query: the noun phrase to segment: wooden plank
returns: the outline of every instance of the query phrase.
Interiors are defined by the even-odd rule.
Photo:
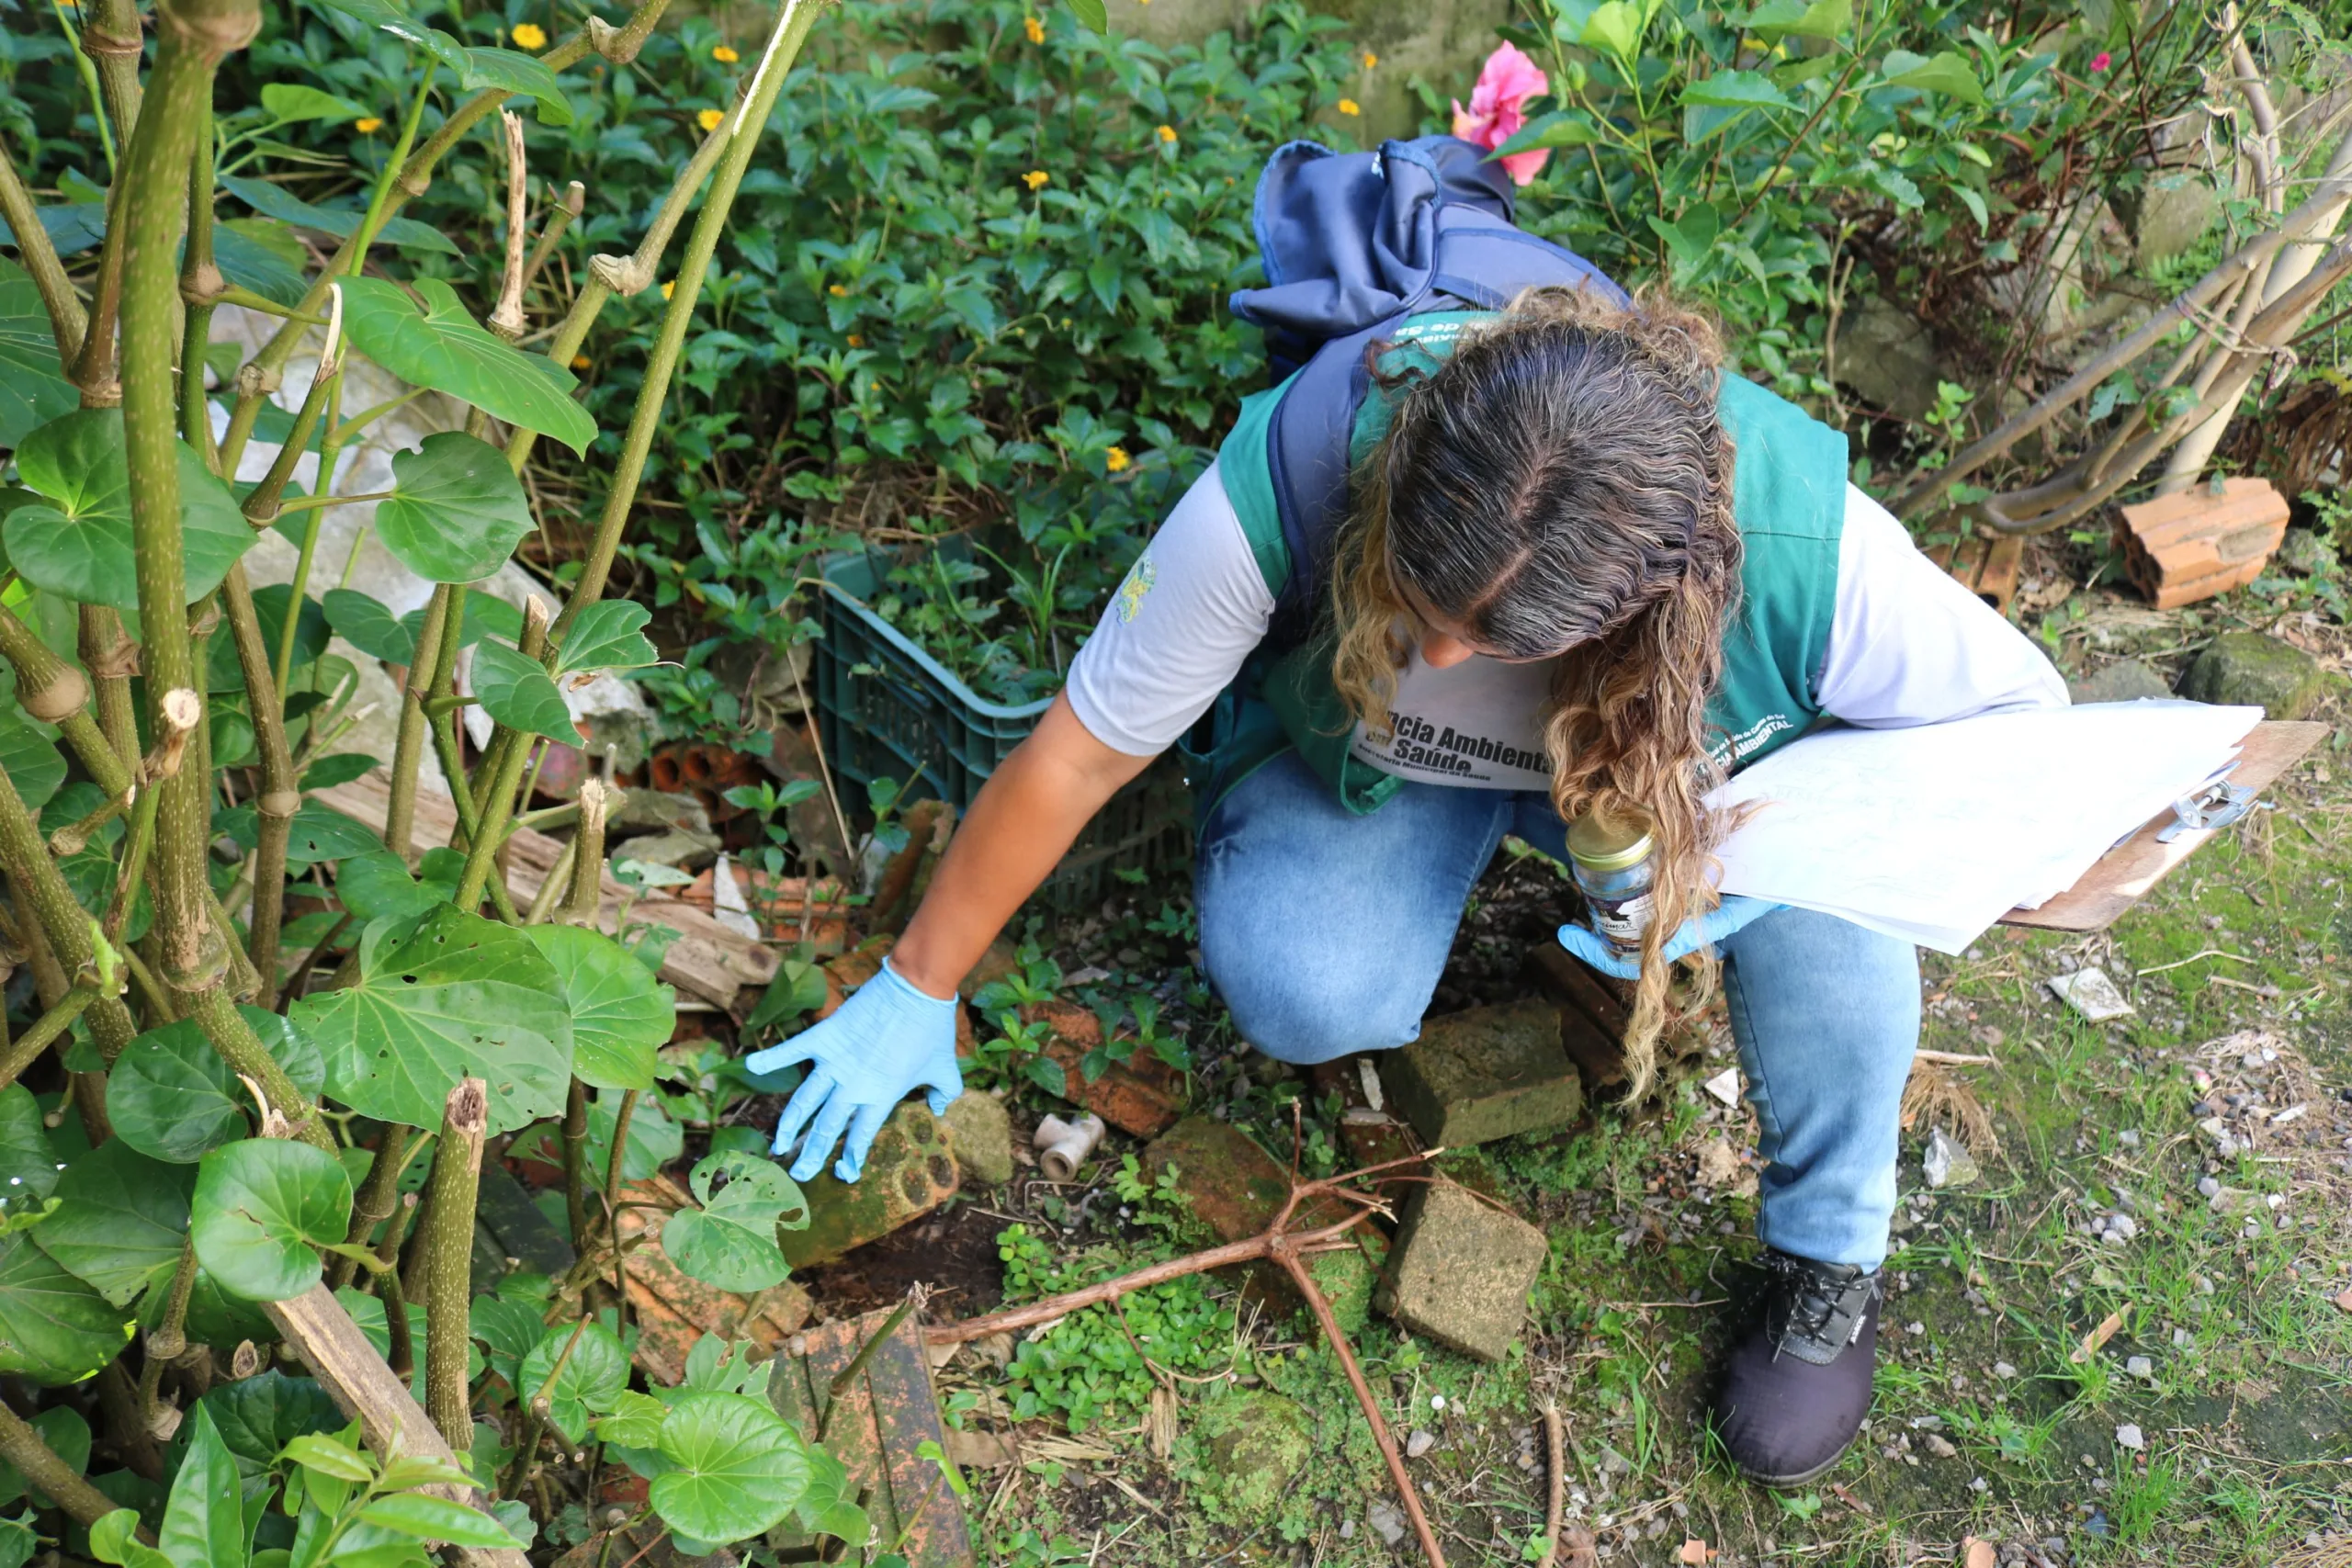
[[[765,985],[775,974],[779,959],[771,949],[719,924],[711,915],[658,891],[634,897],[606,871],[603,878],[600,924],[612,933],[625,900],[632,921],[666,926],[680,933],[665,955],[660,977],[693,997],[729,1010],[742,987]],[[561,840],[524,828],[509,838],[508,891],[518,905],[527,904],[539,891],[561,853]],[[390,775],[380,767],[355,781],[313,793],[320,802],[380,831],[389,811]],[[457,830],[456,805],[443,791],[420,784],[415,805],[413,838],[420,845],[447,844]]]
[[[2176,818],[2169,807],[2105,855],[2073,887],[2036,908],[2017,908],[2002,918],[2002,925],[2084,932],[2106,928],[2220,829],[2186,830],[2168,842],[2160,842],[2155,835]],[[2320,742],[2331,730],[2325,723],[2270,721],[2257,725],[2246,739],[2229,782],[2261,792]]]
[[[911,1314],[890,1341],[877,1348],[828,1428],[828,1446],[847,1468],[873,1524],[875,1544],[887,1546],[905,1536],[898,1549],[915,1568],[976,1568],[962,1506],[944,1483],[938,1463],[916,1451],[925,1442],[945,1443],[919,1319]],[[889,1316],[888,1310],[822,1325],[790,1339],[770,1375],[769,1398],[780,1414],[812,1437],[831,1382]],[[769,1543],[786,1552],[806,1545],[808,1539],[780,1529]]]

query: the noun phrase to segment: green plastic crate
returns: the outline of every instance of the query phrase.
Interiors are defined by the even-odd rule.
[[[830,764],[840,776],[862,785],[882,776],[908,782],[903,799],[935,797],[965,812],[1002,760],[1034,730],[1052,699],[1012,706],[988,702],[873,610],[867,603],[890,560],[860,553],[836,557],[824,570],[823,634],[815,649],[812,672],[820,733]],[[1088,907],[1109,893],[1113,868],[1125,864],[1158,872],[1190,859],[1191,807],[1180,767],[1171,752],[1119,792],[1082,833],[1039,895],[1060,908]]]

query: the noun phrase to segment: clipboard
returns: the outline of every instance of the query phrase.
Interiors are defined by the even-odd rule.
[[[2035,908],[2014,908],[1998,921],[2000,925],[2081,932],[2104,930],[2222,829],[2187,829],[2163,842],[2156,835],[2177,819],[2168,808],[2106,853],[2074,886]],[[2259,794],[2319,744],[2331,732],[2329,724],[2306,721],[2265,721],[2248,733],[2228,782]]]

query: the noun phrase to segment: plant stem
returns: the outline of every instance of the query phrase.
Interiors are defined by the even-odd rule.
[[[51,1008],[33,1024],[8,1045],[5,1058],[0,1058],[0,1088],[15,1083],[23,1071],[31,1065],[49,1045],[64,1033],[100,994],[95,987],[75,985],[58,1004]]]
[[[384,841],[388,849],[406,861],[413,858],[413,835],[415,798],[426,734],[424,703],[431,694],[445,623],[450,613],[452,592],[448,584],[436,584],[428,602],[403,692],[389,795]]]
[[[301,804],[290,750],[287,740],[278,692],[242,561],[232,567],[224,584],[223,597],[239,661],[246,682],[248,706],[260,751],[263,784],[254,802],[257,815],[257,842],[247,953],[261,980],[255,1005],[274,1010],[277,993],[278,954],[290,826]],[[290,601],[285,616],[289,626],[298,619],[298,602]]]
[[[128,149],[135,132],[143,99],[138,70],[144,49],[137,0],[84,0],[80,49],[96,65],[106,107],[119,144]]]
[[[437,62],[428,56],[423,62],[416,91],[395,143],[376,181],[366,213],[345,253],[336,256],[337,269],[351,277],[362,275],[368,251],[382,226],[394,181],[406,164],[427,104]]]
[[[197,1262],[192,1243],[185,1243],[169,1288],[165,1314],[156,1329],[148,1335],[138,1393],[139,1416],[142,1430],[151,1429],[164,1370],[168,1363],[186,1351],[184,1325],[197,1270]]]
[[[371,1166],[355,1198],[352,1220],[345,1238],[348,1245],[364,1245],[376,1226],[390,1217],[394,1211],[399,1179],[413,1151],[412,1128],[392,1122],[382,1129]],[[329,1284],[337,1287],[348,1283],[357,1265],[356,1260],[338,1254],[328,1264]]]
[[[6,874],[20,918],[36,926],[70,985],[80,985],[83,975],[95,972],[94,923],[81,908],[40,839],[38,828],[13,782],[0,770],[0,870]],[[87,1009],[92,1038],[110,1063],[138,1032],[129,1011],[118,996],[96,998]]]
[[[467,1376],[470,1268],[481,1165],[487,1127],[487,1087],[483,1080],[467,1077],[448,1094],[431,1178],[428,1226],[418,1238],[424,1263],[424,1302],[427,1318],[426,1411],[454,1449],[472,1448],[472,1425]]]
[[[567,1219],[574,1247],[585,1252],[589,1224],[586,1203],[588,1130],[588,1093],[586,1085],[575,1076],[571,1078],[568,1091],[565,1115],[560,1129]]]
[[[616,1265],[618,1260],[618,1240],[616,1218],[619,1211],[620,1192],[624,1183],[628,1136],[640,1091],[629,1089],[625,1091],[616,1113],[604,1196],[608,1224],[612,1225],[616,1246]]]
[[[110,607],[84,604],[77,608],[77,644],[82,661],[95,682],[95,705],[100,728],[120,763],[127,769],[138,757],[137,730],[129,677],[140,671],[138,649],[124,632],[119,614]]]
[[[550,1392],[565,1369],[591,1320],[583,1315],[575,1326],[537,1389],[533,1391],[526,1403],[525,1420],[517,1443],[513,1470],[503,1491],[505,1495],[513,1495],[527,1473],[542,1429],[548,1415]]]
[[[604,512],[581,574],[554,629],[559,642],[585,606],[601,597],[637,492],[708,264],[786,75],[820,7],[817,0],[786,0],[750,95],[730,118],[731,136],[682,256],[659,336],[648,361],[620,459],[614,471]]]
[[[119,1507],[115,1500],[99,1491],[49,1447],[37,1430],[0,1402],[0,1458],[12,1464],[32,1487],[49,1495],[66,1514],[86,1526]],[[141,1538],[151,1540],[153,1537],[141,1528]]]
[[[324,520],[324,508],[315,510],[306,520],[294,570],[289,581],[288,606],[291,611],[284,620],[275,655],[275,672],[277,688],[283,693],[290,679],[300,619],[299,611],[304,604]],[[321,496],[332,495],[343,439],[338,418],[343,386],[339,354],[323,415],[328,427],[322,440],[317,470],[317,491]]]
[[[5,220],[15,236],[20,263],[32,278],[50,318],[62,365],[70,365],[78,354],[87,325],[86,312],[40,218],[38,209],[4,142],[0,142],[0,220]]]
[[[89,684],[80,671],[51,650],[13,611],[0,605],[0,657],[5,657],[15,671],[18,702],[32,717],[57,726],[86,771],[107,794],[117,796],[130,787],[130,775],[88,712]]]
[[[266,472],[242,502],[241,512],[257,532],[272,524],[287,507],[283,502],[285,487],[311,441],[321,414],[336,387],[339,368],[323,360],[297,413],[290,431]],[[325,504],[329,487],[322,468],[318,496],[301,499]],[[289,614],[289,626],[298,619]]]
[[[480,771],[486,776],[486,786],[477,791],[475,800],[479,820],[472,830],[467,858],[456,896],[456,908],[469,913],[478,908],[510,818],[529,749],[525,737],[503,730],[503,749],[492,750],[495,763]],[[526,658],[537,660],[546,649],[548,611],[535,594],[526,603],[518,649]]]
[[[186,312],[182,339],[180,394],[183,438],[203,457],[212,472],[220,473],[218,449],[213,442],[204,386],[205,358],[216,304],[227,287],[215,261],[212,236],[215,169],[214,131],[209,96],[202,104],[191,164],[187,241],[181,272],[182,300]]]

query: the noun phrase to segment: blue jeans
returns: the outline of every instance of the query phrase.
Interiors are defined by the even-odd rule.
[[[1234,789],[1209,818],[1198,854],[1197,905],[1204,963],[1244,1039],[1279,1060],[1305,1064],[1400,1046],[1417,1038],[1469,894],[1507,832],[1564,858],[1564,828],[1545,795],[1405,783],[1386,805],[1366,817],[1351,816],[1294,753],[1265,765]],[[1758,919],[1724,942],[1725,991],[1734,1034],[1761,1130],[1760,1238],[1769,1246],[1817,1261],[1875,1267],[1883,1260],[1895,1193],[1899,1105],[1919,1035],[1920,991],[1917,955],[1911,945],[1817,912],[1789,908]]]

